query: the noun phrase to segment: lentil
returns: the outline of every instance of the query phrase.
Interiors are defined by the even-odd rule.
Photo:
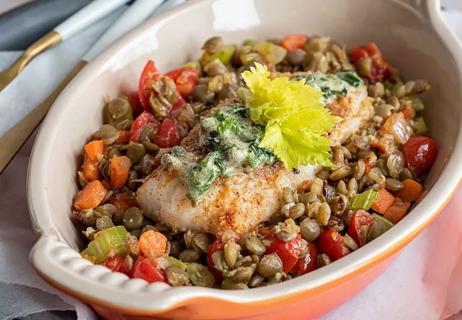
[[[123,223],[127,229],[128,230],[134,230],[139,228],[143,225],[144,218],[140,209],[136,207],[130,207],[124,212],[123,217]]]
[[[371,79],[367,76],[373,66],[363,62],[352,65],[345,49],[327,37],[311,37],[304,47],[287,51],[280,46],[281,40],[270,42],[247,41],[243,46],[226,45],[221,37],[213,37],[203,45],[204,51],[199,62],[189,63],[183,67],[196,70],[186,75],[195,79],[183,87],[183,78],[176,79],[160,74],[149,80],[145,105],[159,122],[154,121],[139,129],[139,139],[132,139],[134,118],[130,102],[126,96],[120,96],[106,103],[104,110],[104,123],[91,139],[103,140],[104,149],[92,166],[98,172],[89,174],[88,163],[84,163],[77,175],[80,190],[96,178],[108,191],[97,207],[71,212],[81,231],[88,240],[93,241],[97,232],[121,225],[125,226],[126,238],[122,242],[122,253],[126,270],[131,271],[135,259],[143,255],[138,243],[139,236],[150,230],[161,233],[167,241],[164,255],[156,259],[156,266],[165,273],[166,281],[173,286],[193,285],[229,289],[253,288],[283,281],[297,276],[298,272],[283,272],[286,263],[283,251],[266,255],[268,246],[277,244],[282,248],[295,248],[298,260],[304,258],[312,245],[319,245],[321,232],[333,228],[338,232],[345,246],[351,251],[358,250],[358,244],[350,235],[349,228],[354,211],[349,209],[350,199],[360,192],[385,188],[393,193],[404,188],[403,179],[412,179],[419,184],[425,176],[414,176],[405,165],[401,145],[409,136],[417,135],[415,121],[422,118],[420,113],[424,107],[423,101],[417,95],[430,89],[430,84],[423,80],[402,81],[392,67],[384,79]],[[256,62],[266,64],[272,76],[278,77],[278,72],[288,72],[289,79],[306,77],[307,72],[328,73],[362,91],[367,88],[368,99],[373,107],[369,122],[339,144],[331,147],[332,167],[315,166],[315,178],[298,183],[295,189],[287,187],[279,191],[280,205],[268,221],[264,221],[250,233],[239,234],[227,229],[216,235],[196,231],[172,229],[159,221],[144,216],[136,201],[136,192],[157,166],[166,164],[162,157],[165,153],[178,151],[181,147],[161,148],[159,125],[167,118],[176,122],[175,138],[183,139],[199,121],[225,104],[244,104],[253,94],[244,84],[240,73],[256,66]],[[108,167],[113,155],[129,157],[131,164],[125,185],[118,189],[112,189]],[[371,241],[393,226],[389,221],[371,211],[374,220],[367,233],[366,242]],[[202,132],[186,149],[198,149],[198,156],[215,150],[208,139],[213,137]],[[406,139],[392,134],[388,128],[397,112],[405,114]],[[342,106],[353,101],[348,89],[332,99]],[[332,260],[321,251],[316,260],[317,268],[329,264]],[[325,105],[336,115],[337,103]],[[303,167],[293,169],[294,176],[303,173]],[[267,49],[276,48],[275,57],[268,54]],[[360,80],[355,73],[342,70],[355,70],[363,76]],[[235,157],[233,150],[226,150],[225,155]],[[243,172],[247,173],[254,169],[245,167]]]
[[[252,253],[257,254],[255,255],[260,255],[264,254],[266,250],[266,246],[264,244],[258,237],[254,236],[250,236],[245,238],[245,245],[246,249]]]
[[[318,222],[309,218],[306,218],[301,222],[300,227],[300,232],[303,238],[308,241],[312,242],[320,235],[321,229],[321,228]]]
[[[200,256],[198,252],[193,249],[187,249],[183,251],[178,256],[181,261],[188,262],[197,262],[200,258]]]
[[[262,258],[257,268],[259,274],[264,277],[266,278],[270,278],[274,276],[279,272],[282,271],[282,262],[278,255],[274,253],[273,254],[265,255]]]

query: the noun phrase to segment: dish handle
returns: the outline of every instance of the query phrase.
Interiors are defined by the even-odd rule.
[[[59,288],[65,291],[65,287],[69,287],[70,276],[72,272],[83,273],[85,269],[91,268],[93,265],[90,261],[81,258],[79,253],[66,245],[54,235],[42,235],[32,248],[30,252],[29,259],[35,271],[47,282],[53,286],[60,287],[56,284],[63,284],[64,288]]]
[[[431,11],[439,11],[441,7],[441,0],[394,0],[399,3],[403,6],[408,8],[423,18],[428,20],[429,19],[431,15]]]

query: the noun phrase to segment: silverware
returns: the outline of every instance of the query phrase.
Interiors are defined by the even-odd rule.
[[[70,38],[81,30],[95,22],[99,19],[107,15],[128,2],[128,0],[96,0],[83,8],[60,24],[51,31],[28,47],[20,57],[7,69],[0,72],[0,91],[4,89],[24,68],[31,60],[44,51],[57,45],[66,39]]]
[[[0,14],[0,47],[0,51],[19,50],[24,50],[32,43],[44,35],[50,30],[92,1],[90,0],[41,0],[28,2],[4,13]],[[13,29],[12,26],[21,26]]]
[[[0,174],[5,169],[11,160],[34,130],[38,126],[57,97],[66,86],[80,71],[83,67],[109,45],[125,33],[137,26],[147,19],[159,6],[163,0],[136,0],[117,20],[91,47],[86,53],[81,60],[58,86],[53,91],[47,98],[34,109],[23,119],[7,131],[4,135],[0,137],[0,146],[2,146],[2,151],[0,154]]]

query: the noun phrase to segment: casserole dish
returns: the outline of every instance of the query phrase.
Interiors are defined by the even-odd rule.
[[[347,300],[381,273],[396,253],[429,224],[449,199],[462,174],[459,164],[462,156],[460,132],[461,78],[462,63],[460,45],[441,20],[438,1],[376,1],[373,7],[364,0],[344,1],[262,1],[201,0],[189,2],[185,5],[151,20],[112,46],[86,67],[61,95],[46,118],[35,143],[29,168],[28,189],[28,200],[34,227],[42,236],[31,252],[31,260],[38,273],[51,284],[91,305],[104,317],[109,319],[122,318],[197,319],[246,319],[315,318]],[[405,77],[429,79],[433,86],[432,92],[427,96],[425,115],[429,122],[430,133],[439,144],[439,155],[426,182],[428,193],[412,212],[388,232],[365,247],[334,263],[301,277],[272,286],[242,291],[226,291],[215,289],[188,287],[174,288],[158,283],[150,285],[141,280],[130,280],[122,274],[112,273],[104,267],[94,265],[79,256],[80,237],[67,214],[76,190],[74,175],[80,147],[88,136],[98,128],[102,118],[101,106],[104,95],[116,96],[119,92],[130,90],[147,58],[154,57],[160,70],[166,70],[187,60],[207,38],[218,34],[231,43],[248,38],[267,38],[298,32],[327,35],[349,45],[373,41],[379,44],[390,63],[397,66]],[[364,15],[366,5],[369,11]]]

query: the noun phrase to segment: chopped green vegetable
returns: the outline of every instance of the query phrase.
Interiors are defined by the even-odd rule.
[[[96,234],[94,240],[89,243],[87,248],[81,252],[81,256],[96,263],[101,263],[109,257],[115,254],[125,256],[126,254],[125,241],[129,234],[124,226],[116,226],[101,231]]]
[[[378,195],[379,194],[375,191],[371,189],[370,189],[358,194],[350,199],[350,205],[351,209],[356,210],[362,209],[363,210],[369,210],[371,206],[376,199]]]
[[[244,46],[252,46],[256,44],[254,43],[256,43],[254,39],[245,39],[242,44]]]
[[[421,99],[417,97],[411,97],[406,100],[410,100],[411,103],[413,108],[416,112],[419,112],[424,110],[424,105]]]
[[[335,101],[338,97],[343,96],[347,96],[348,92],[358,87],[364,83],[359,76],[353,71],[341,71],[336,74],[328,74],[328,75],[318,72],[309,75],[305,77],[298,77],[295,79],[305,79],[305,82],[315,88],[323,92],[324,94],[321,100],[322,103],[327,105]]]
[[[266,41],[262,41],[257,43],[256,43],[253,49],[257,52],[260,53],[268,64],[273,64],[273,65],[277,64],[283,60],[287,52],[287,50],[286,49],[271,42]]]
[[[251,52],[249,53],[242,54],[240,55],[240,59],[242,63],[243,64],[247,64],[253,61],[259,61],[260,59],[260,55],[259,53]]]
[[[349,70],[344,70],[346,71],[341,71],[336,74],[337,77],[346,82],[350,85],[354,87],[359,87],[363,82],[361,78],[353,71]]]
[[[381,216],[375,213],[371,215],[374,220],[373,224],[371,226],[368,231],[367,238],[367,242],[371,241],[387,231],[394,225],[393,223]]]
[[[187,63],[182,66],[182,68],[191,68],[195,69],[198,73],[199,75],[200,71],[200,68],[201,70],[199,62],[195,61],[191,61]]]
[[[187,170],[182,170],[181,175],[182,180],[186,183],[188,191],[187,196],[195,202],[201,194],[208,190],[215,179],[219,177],[222,170],[221,159],[219,152],[211,152],[203,159],[196,165],[191,168],[187,168]]]
[[[225,65],[226,65],[230,63],[236,49],[234,45],[223,45],[218,51],[212,54],[209,53],[205,51],[200,59],[201,64],[204,65],[216,59],[218,59]]]
[[[189,153],[183,147],[174,147],[171,152],[162,158],[163,163],[174,168],[180,172],[180,176],[188,191],[187,195],[195,203],[200,195],[209,189],[215,179],[221,176],[229,176],[239,169],[247,170],[259,167],[264,164],[273,164],[276,160],[275,156],[269,151],[258,146],[263,132],[261,127],[253,123],[250,119],[249,110],[244,106],[233,104],[216,111],[212,116],[202,118],[200,123],[203,131],[207,136],[211,151],[203,158],[199,160]]]
[[[419,135],[423,135],[427,133],[428,130],[424,119],[423,117],[417,117],[414,121],[414,130],[415,134]]]
[[[170,264],[175,266],[184,271],[187,269],[187,265],[182,261],[171,256],[167,256],[169,257],[167,258]]]
[[[286,77],[280,77],[270,80],[270,74],[265,65],[257,64],[248,71],[243,72],[242,77],[252,93],[247,102],[250,112],[251,119],[257,124],[265,126],[265,132],[259,146],[271,150],[284,164],[287,169],[293,169],[301,165],[314,164],[320,164],[324,166],[330,166],[330,146],[327,133],[339,119],[331,114],[320,102],[323,93],[306,84],[304,80],[296,81],[291,81]]]

